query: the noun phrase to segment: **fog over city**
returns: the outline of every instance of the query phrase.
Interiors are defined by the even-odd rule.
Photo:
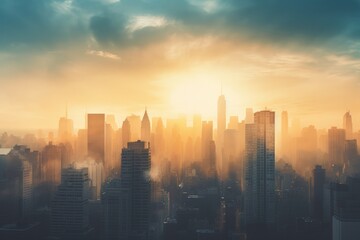
[[[9,240],[289,240],[359,240],[360,233],[360,0],[266,0],[1,0],[0,8],[0,240]]]

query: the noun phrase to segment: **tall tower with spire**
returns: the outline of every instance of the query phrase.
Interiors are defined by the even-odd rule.
[[[150,142],[151,137],[150,128],[150,121],[148,116],[147,109],[145,109],[145,111],[144,115],[142,119],[141,126],[141,140],[145,142]]]
[[[346,135],[346,140],[351,140],[353,136],[352,137],[353,133],[352,118],[352,117],[349,111],[347,112],[346,112],[343,118],[343,129],[345,129]]]
[[[127,143],[131,141],[131,128],[129,120],[126,118],[124,122],[123,120],[122,129],[122,145],[124,148],[127,147]]]
[[[218,161],[217,161],[220,166],[218,166],[222,169],[223,168],[222,163],[222,156],[224,141],[224,134],[226,127],[226,103],[225,96],[222,94],[221,94],[218,99],[217,119],[217,157]]]

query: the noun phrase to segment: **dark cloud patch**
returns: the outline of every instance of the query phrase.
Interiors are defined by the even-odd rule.
[[[91,17],[90,22],[90,28],[94,36],[99,43],[107,47],[115,45],[121,46],[125,41],[127,36],[126,35],[125,28],[126,20],[120,16],[114,17],[104,14],[102,15],[98,15]]]
[[[15,48],[16,49],[25,47],[28,50],[36,48],[45,48],[71,41],[75,41],[79,38],[82,38],[86,35],[84,26],[81,20],[74,17],[73,21],[69,21],[69,16],[56,10],[56,4],[61,4],[65,1],[56,0],[50,1],[52,0],[4,0],[0,2],[0,49],[7,50]]]
[[[76,44],[86,46],[90,36],[93,36],[99,45],[107,49],[118,50],[131,47],[139,47],[160,42],[174,34],[188,34],[196,36],[212,35],[235,42],[244,38],[249,38],[253,41],[284,45],[294,43],[303,47],[312,46],[340,51],[346,50],[353,42],[358,40],[360,35],[360,0],[303,0],[299,1],[281,0],[217,0],[217,7],[212,11],[207,11],[199,5],[194,5],[186,0],[123,0],[115,2],[102,0],[1,0],[0,5],[0,49],[5,50],[21,47],[25,50],[44,48],[50,50],[58,46],[63,47]],[[127,27],[133,17],[138,15],[147,16],[160,16],[171,22],[171,25],[158,27],[146,26],[131,33]]]
[[[267,37],[271,40],[278,39],[279,41],[286,40],[310,42],[320,42],[332,40],[341,37],[352,37],[349,33],[360,29],[360,5],[358,0],[349,0],[345,1],[339,0],[306,0],[298,1],[276,0],[269,1],[261,0],[253,0],[244,5],[237,3],[238,1],[231,0],[232,8],[229,15],[229,24],[238,29],[243,29],[257,35]]]
[[[134,15],[153,15],[162,16],[177,23],[170,28],[162,29],[145,29],[133,34],[132,38],[127,38],[126,45],[120,36],[108,34],[108,40],[115,43],[120,41],[119,47],[125,47],[148,44],[161,40],[172,34],[214,35],[235,41],[245,38],[249,38],[254,41],[281,45],[294,44],[306,47],[313,46],[322,48],[341,49],[346,48],[349,43],[357,40],[360,30],[360,4],[358,0],[305,0],[299,1],[277,0],[242,0],[228,0],[218,1],[218,6],[213,12],[208,12],[198,6],[194,6],[185,0],[153,0],[141,1],[123,0],[110,6],[113,13],[120,13],[129,18]],[[115,14],[112,14],[113,20],[119,17]],[[124,31],[120,35],[125,36],[129,34]]]

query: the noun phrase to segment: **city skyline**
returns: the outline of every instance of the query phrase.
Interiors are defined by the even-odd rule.
[[[11,240],[266,240],[358,240],[360,231],[360,0],[128,0],[0,0],[0,194],[0,240]]]
[[[228,114],[241,116],[243,108],[250,107],[259,110],[267,107],[276,112],[287,110],[291,116],[301,119],[306,124],[340,125],[337,116],[348,110],[352,112],[354,119],[360,119],[359,91],[360,87],[358,76],[360,67],[359,50],[356,34],[360,29],[356,23],[360,6],[357,0],[351,0],[344,3],[338,0],[332,0],[331,4],[324,4],[322,0],[308,1],[301,4],[276,1],[272,6],[255,1],[183,0],[165,3],[161,0],[143,1],[134,4],[130,1],[94,0],[86,4],[81,0],[52,1],[3,1],[0,6],[0,11],[4,19],[0,24],[6,33],[0,36],[0,72],[3,94],[0,98],[0,128],[52,128],[57,117],[65,112],[65,106],[69,104],[69,116],[74,119],[77,129],[84,121],[83,114],[93,112],[106,112],[123,116],[128,113],[139,113],[146,105],[154,115],[174,116],[178,114],[200,114],[207,118],[216,118],[216,99],[221,93],[221,84],[226,95]],[[287,9],[287,14],[280,14],[282,9]],[[353,126],[359,126],[358,120]],[[323,9],[320,14],[316,9]]]

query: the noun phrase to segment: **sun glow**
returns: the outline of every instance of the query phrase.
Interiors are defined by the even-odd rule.
[[[178,82],[173,88],[171,92],[170,99],[170,103],[172,107],[173,105],[174,112],[192,114],[201,114],[205,118],[211,118],[215,119],[216,113],[216,104],[217,98],[221,92],[221,86],[220,81],[212,80],[207,77],[193,76],[193,78],[188,80]]]

